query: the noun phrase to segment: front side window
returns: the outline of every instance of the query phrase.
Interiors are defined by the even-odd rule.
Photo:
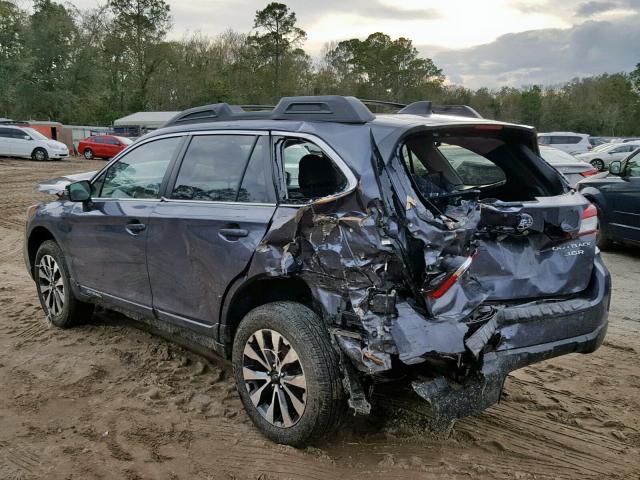
[[[92,140],[93,143],[104,143],[104,139],[101,137],[94,137]]]
[[[170,196],[172,199],[210,201],[268,202],[267,183],[264,168],[264,155],[267,150],[266,143],[269,137],[250,135],[203,135],[193,137],[180,167],[173,190]]]
[[[286,185],[286,199],[289,203],[302,204],[318,198],[336,194],[343,190],[347,184],[347,179],[326,153],[314,143],[301,139],[285,139],[280,142],[281,155],[284,171],[284,177]]]
[[[98,181],[102,182],[100,198],[132,199],[130,198],[153,199],[159,198],[161,185],[169,164],[181,145],[182,137],[171,137],[148,142],[129,152],[112,165]]]
[[[630,177],[640,177],[640,159],[637,154],[633,159],[629,160],[625,168],[625,176]]]

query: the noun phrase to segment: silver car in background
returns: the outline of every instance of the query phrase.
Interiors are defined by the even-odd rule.
[[[573,187],[581,180],[587,177],[597,174],[598,170],[590,164],[575,157],[563,151],[551,147],[539,145],[541,157],[564,175]]]

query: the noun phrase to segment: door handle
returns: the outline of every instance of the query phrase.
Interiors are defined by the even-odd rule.
[[[235,239],[243,237],[247,237],[249,233],[247,229],[233,228],[224,228],[219,230],[219,234],[224,237],[228,239]]]
[[[146,229],[146,225],[137,221],[133,221],[129,223],[128,223],[125,228],[128,233],[135,236],[142,232]]]

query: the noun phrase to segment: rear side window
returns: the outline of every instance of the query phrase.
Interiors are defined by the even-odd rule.
[[[554,144],[576,144],[580,143],[581,139],[581,137],[575,136],[554,136],[550,138],[552,139],[551,143]]]
[[[346,188],[347,182],[346,177],[323,150],[313,143],[302,139],[284,139],[279,142],[281,159],[284,171],[284,179],[286,186],[286,199],[289,203],[300,204],[306,203],[314,199],[320,198],[338,193]]]
[[[13,129],[4,128],[0,128],[0,137],[5,138],[12,138],[13,136]]]
[[[268,150],[267,145],[268,137],[251,135],[205,135],[193,137],[180,168],[170,197],[174,199],[209,201],[232,201],[265,203],[269,201],[269,190],[267,186],[266,164],[264,157]]]
[[[182,141],[182,137],[171,137],[148,142],[129,152],[122,157],[107,170],[94,184],[102,183],[100,198],[129,199],[135,198],[148,199],[154,199],[159,198],[161,185],[169,164],[176,153]]]
[[[119,141],[113,138],[107,138],[106,141],[106,143],[113,145],[119,145],[120,143]]]

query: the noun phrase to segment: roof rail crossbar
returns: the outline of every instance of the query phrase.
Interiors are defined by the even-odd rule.
[[[478,112],[471,107],[466,105],[433,105],[431,101],[418,101],[410,104],[397,113],[401,114],[427,115],[436,114],[458,116],[474,118],[483,118]]]
[[[476,110],[469,106],[465,105],[433,105],[432,108],[432,112],[437,114],[458,116],[474,118],[483,118]]]
[[[361,102],[366,105],[385,106],[397,108],[403,108],[407,106],[406,104],[388,101],[378,100],[364,99],[360,99]]]

